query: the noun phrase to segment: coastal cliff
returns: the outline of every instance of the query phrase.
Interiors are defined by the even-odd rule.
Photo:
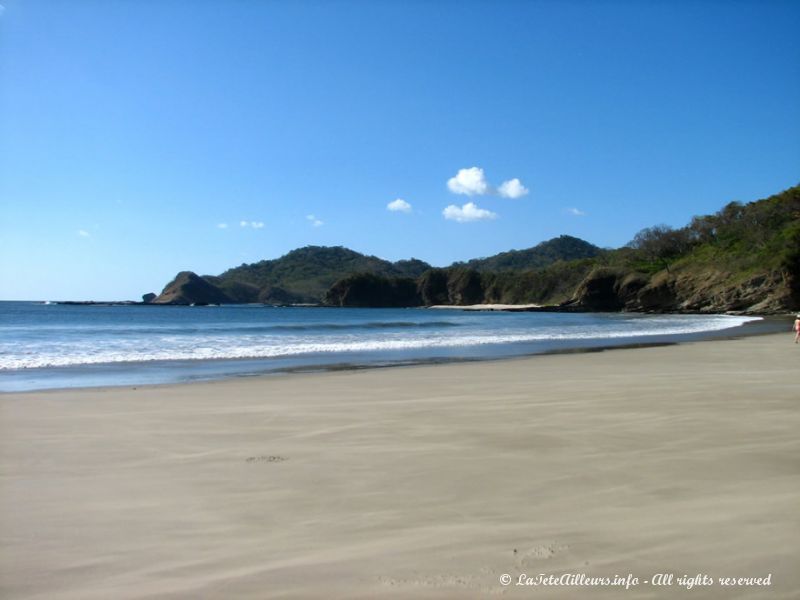
[[[643,274],[605,268],[597,268],[579,286],[573,298],[564,305],[591,311],[670,312],[705,313],[737,312],[758,314],[781,313],[791,309],[799,303],[793,298],[784,278],[780,273],[765,273],[743,278],[723,271],[707,271],[699,273],[669,273],[661,272],[649,277]]]
[[[232,268],[219,276],[199,276],[189,272],[180,273],[152,303],[182,304],[260,302],[274,304],[318,303],[333,306],[378,307],[491,304],[539,304],[555,310],[714,313],[724,312],[779,313],[800,308],[800,186],[748,204],[732,202],[713,215],[695,216],[687,226],[677,229],[661,225],[643,229],[623,248],[603,250],[575,237],[561,236],[525,250],[515,250],[438,269],[416,259],[394,263],[339,247],[305,247],[277,259]]]
[[[468,304],[481,301],[486,292],[485,285],[494,275],[488,270],[491,265],[498,265],[501,280],[511,280],[520,267],[529,272],[543,266],[601,254],[601,249],[577,238],[561,236],[528,249],[508,252],[466,263],[458,263],[446,269],[435,269],[425,262],[414,258],[392,262],[341,247],[310,246],[294,250],[277,259],[242,265],[228,270],[217,276],[199,276],[188,271],[180,273],[153,302],[163,304],[256,303],[287,305],[292,304],[324,304],[336,306],[413,306],[434,303],[436,281],[444,281],[444,297],[447,303]]]
[[[656,312],[715,312],[778,313],[800,308],[800,187],[796,186],[769,198],[746,204],[732,202],[715,214],[693,218],[690,224],[680,229],[657,226],[641,231],[627,247],[607,254],[592,270],[577,288],[569,304],[588,310],[618,310]]]

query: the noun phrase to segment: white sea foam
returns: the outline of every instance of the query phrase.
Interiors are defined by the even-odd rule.
[[[135,362],[271,358],[318,354],[420,350],[438,348],[471,347],[529,342],[614,339],[688,334],[723,330],[741,325],[759,317],[716,316],[669,316],[612,321],[607,324],[589,324],[585,327],[562,327],[522,328],[500,332],[484,329],[464,334],[455,328],[425,333],[385,332],[299,335],[289,336],[261,335],[168,335],[126,338],[111,337],[89,343],[82,339],[71,342],[59,340],[28,347],[6,344],[0,345],[0,370],[10,370]]]

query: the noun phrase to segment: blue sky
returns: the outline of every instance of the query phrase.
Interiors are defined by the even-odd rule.
[[[755,200],[800,183],[800,2],[565,2],[359,2],[0,0],[0,274],[2,299],[133,299],[159,289],[181,269],[214,275],[234,265],[279,256],[301,245],[340,245],[393,260],[416,257],[437,265],[534,245],[562,233],[578,236],[601,246],[623,246],[643,227],[663,223],[681,227],[694,215],[714,212],[731,200]]]

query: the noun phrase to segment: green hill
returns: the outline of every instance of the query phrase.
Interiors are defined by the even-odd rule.
[[[237,302],[296,303],[320,303],[328,289],[341,278],[358,273],[367,273],[389,277],[408,277],[415,278],[431,267],[426,263],[416,259],[404,260],[393,263],[374,256],[368,256],[340,246],[336,247],[307,246],[290,252],[280,258],[242,265],[228,270],[216,277],[205,277]]]
[[[348,277],[336,283],[326,299],[333,305],[384,306],[396,305],[390,291],[401,288],[406,305],[497,303],[512,304],[540,304],[563,310],[584,310],[658,312],[722,312],[777,313],[800,308],[800,187],[794,187],[779,194],[746,204],[732,202],[715,214],[695,217],[683,229],[657,225],[643,230],[624,248],[602,251],[577,239],[564,236],[525,251],[512,251],[442,269],[430,269],[417,279],[416,295],[409,295],[408,284],[386,277],[374,277],[366,281]],[[571,260],[557,259],[572,252],[589,255]]]
[[[626,247],[603,255],[595,270],[575,293],[575,303],[585,307],[651,311],[717,312],[722,311],[774,312],[794,309],[800,305],[800,185],[781,193],[749,203],[732,202],[713,215],[695,216],[686,227],[675,229],[665,226],[656,226],[640,231]]]
[[[396,279],[416,280],[432,268],[428,263],[415,259],[392,262],[341,247],[307,246],[290,252],[280,258],[261,261],[232,268],[217,276],[207,275],[202,278],[230,302],[239,303],[259,302],[274,304],[322,303],[367,305],[370,301],[393,304],[400,301],[388,300],[392,290],[404,290],[404,298],[409,299],[407,282],[397,285],[392,282]],[[598,248],[582,240],[565,235],[526,250],[515,250],[487,258],[470,261],[469,266],[458,264],[449,269],[456,275],[465,269],[489,271],[489,265],[498,264],[501,270],[521,268],[532,269],[551,264],[555,261],[597,254]],[[184,302],[191,301],[191,291],[180,288],[185,278],[180,278],[170,284],[154,302],[167,303],[176,298]],[[451,301],[461,304],[461,298],[475,297],[475,284],[467,291],[459,277],[454,275]],[[348,281],[357,287],[352,291],[348,291],[349,285],[339,286],[333,295],[327,296],[330,289],[337,281],[367,274],[374,278],[355,278]],[[377,293],[376,282],[386,280],[386,290]]]
[[[487,258],[473,259],[465,263],[459,263],[453,266],[461,266],[478,271],[500,272],[505,271],[538,269],[546,267],[556,262],[596,257],[602,252],[600,248],[581,239],[566,235],[562,235],[539,244],[531,248],[522,250],[510,250]]]
[[[217,276],[198,277],[191,273],[181,273],[154,302],[168,303],[213,302],[324,303],[336,306],[402,306],[489,303],[521,304],[532,303],[555,306],[565,310],[618,310],[664,312],[715,312],[736,311],[760,313],[796,310],[800,305],[800,185],[768,198],[744,204],[733,201],[715,214],[694,217],[687,226],[677,229],[658,225],[640,231],[626,247],[604,251],[580,239],[563,235],[526,250],[514,250],[440,269],[414,259],[394,263],[343,248],[310,246],[292,251],[281,258],[240,265]]]

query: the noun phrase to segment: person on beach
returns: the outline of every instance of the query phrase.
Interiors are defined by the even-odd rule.
[[[797,344],[800,339],[800,314],[797,314],[795,319],[793,328],[796,333],[795,336],[794,342]]]

